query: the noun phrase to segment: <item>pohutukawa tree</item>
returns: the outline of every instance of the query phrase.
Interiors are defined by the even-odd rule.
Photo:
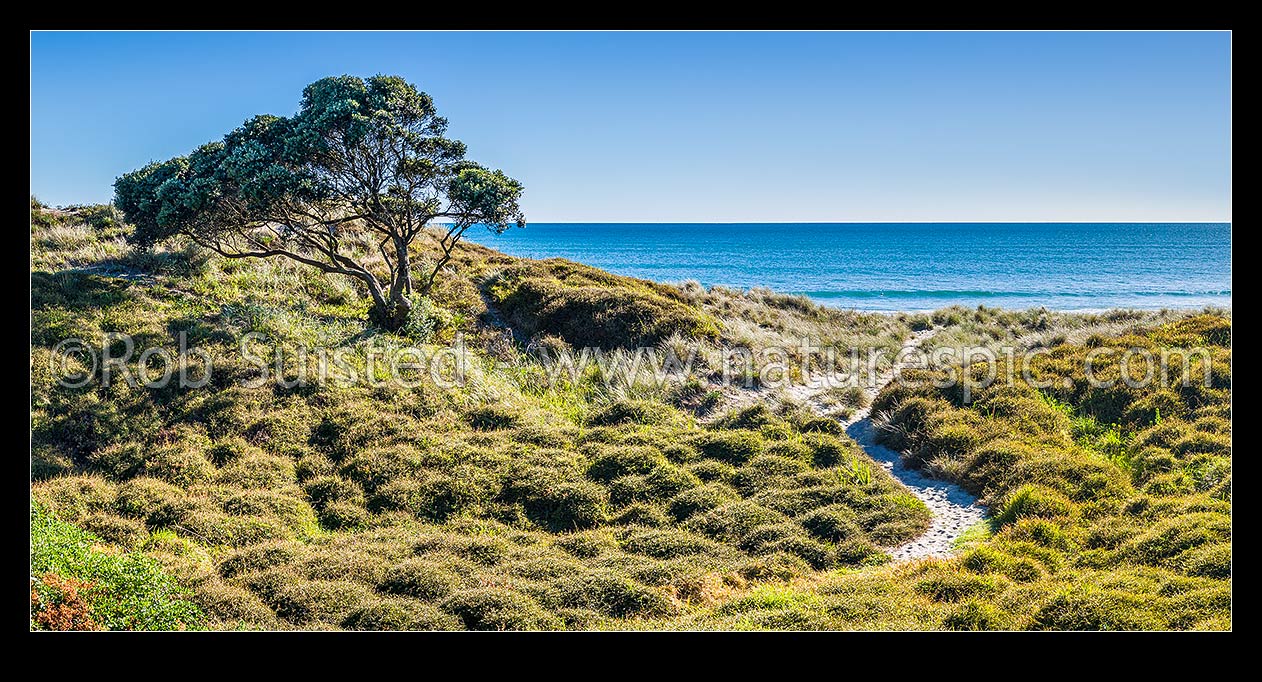
[[[117,178],[115,202],[135,228],[129,240],[146,247],[180,235],[227,258],[288,258],[332,274],[346,275],[362,283],[372,298],[371,321],[393,331],[407,323],[414,295],[427,294],[468,228],[481,224],[498,233],[526,222],[517,203],[524,187],[498,170],[490,170],[464,158],[465,144],[444,137],[447,121],[436,114],[432,98],[397,76],[378,76],[367,79],[347,76],[321,79],[305,88],[299,112],[291,117],[257,116],[216,142],[202,146],[187,156],[154,163]],[[415,277],[411,247],[419,239],[432,239],[438,250]]]

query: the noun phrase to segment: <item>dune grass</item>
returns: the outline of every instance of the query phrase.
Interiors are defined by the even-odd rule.
[[[763,350],[805,335],[829,345],[897,347],[923,320],[828,310],[797,297],[634,281],[563,261],[523,261],[472,244],[459,249],[415,324],[395,335],[363,327],[367,302],[354,285],[287,262],[214,260],[192,248],[133,254],[98,209],[54,212],[40,208],[32,226],[32,496],[47,518],[91,534],[93,551],[153,562],[147,583],[186,591],[192,615],[180,624],[218,629],[825,629],[1230,628],[1230,321],[1219,315],[1147,323],[1114,340],[1153,344],[1192,340],[1212,343],[1214,388],[1179,392],[1099,392],[1072,371],[1088,341],[1060,343],[1037,371],[1070,382],[1046,393],[1022,386],[991,390],[965,406],[949,389],[886,390],[872,407],[890,418],[889,442],[929,469],[980,493],[997,511],[997,532],[978,535],[957,559],[890,565],[883,550],[924,532],[929,511],[832,424],[792,405],[725,409],[711,382],[723,366],[722,346],[741,343]],[[414,345],[435,351],[459,337],[474,356],[463,385],[447,389],[420,375],[413,387],[381,383],[242,386],[260,370],[239,353],[238,338],[249,331],[265,334],[290,379],[305,368],[299,352],[335,347],[362,377],[374,349]],[[181,337],[210,356],[211,382],[200,389],[57,385],[53,348],[66,337],[102,344],[113,331],[174,352]],[[536,350],[588,344],[626,355],[630,343],[697,351],[702,360],[693,373],[665,386],[610,382],[595,371],[547,382]],[[87,602],[95,624],[105,627],[141,627],[111,619]],[[865,397],[842,391],[833,397],[839,406],[857,408]],[[960,327],[949,317],[927,323]]]

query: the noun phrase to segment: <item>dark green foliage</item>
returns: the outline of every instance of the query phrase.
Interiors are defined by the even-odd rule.
[[[144,248],[182,235],[223,254],[238,257],[284,257],[329,273],[343,274],[365,287],[373,300],[371,321],[392,330],[404,329],[411,320],[413,283],[409,249],[428,224],[439,221],[454,223],[438,243],[442,256],[417,285],[420,295],[426,295],[465,231],[476,224],[500,231],[525,222],[517,203],[523,187],[499,171],[491,171],[464,159],[465,145],[443,137],[448,122],[437,115],[431,98],[397,76],[323,78],[305,87],[299,112],[292,117],[256,116],[218,141],[201,146],[188,156],[152,163],[115,181],[115,203],[135,228],[128,239]],[[356,236],[367,233],[392,265],[390,279],[382,282],[349,251]],[[258,229],[265,225],[283,225],[270,242],[260,237]]]
[[[701,481],[708,483],[729,483],[737,470],[732,465],[715,460],[706,459],[688,464],[686,468]]]
[[[792,535],[765,546],[764,551],[783,552],[797,556],[808,562],[814,569],[821,570],[832,566],[835,562],[835,556],[829,547],[815,540],[798,535]]]
[[[151,559],[136,553],[113,554],[96,550],[97,538],[62,521],[38,506],[31,507],[31,576],[43,576],[49,574],[81,581],[90,585],[85,592],[92,620],[104,629],[153,630],[182,630],[199,628],[204,616],[184,590]]]
[[[758,430],[768,427],[784,425],[784,420],[772,413],[763,403],[758,403],[724,415],[713,422],[713,427],[723,429],[737,429]]]
[[[768,454],[753,457],[737,471],[732,480],[733,486],[746,496],[752,496],[765,489],[776,487],[789,487],[795,475],[806,472],[810,467],[799,460]]]
[[[826,433],[814,434],[804,439],[804,444],[810,448],[812,460],[815,466],[823,468],[836,466],[846,461],[848,457],[854,454],[854,448],[845,441]]]
[[[334,476],[323,476],[312,480],[305,484],[304,488],[314,508],[321,510],[334,503],[344,503],[357,504],[363,502],[363,495],[359,486],[353,482]]]
[[[368,513],[362,506],[345,502],[334,502],[324,507],[318,514],[319,521],[322,526],[331,530],[352,530],[362,528],[368,523]]]

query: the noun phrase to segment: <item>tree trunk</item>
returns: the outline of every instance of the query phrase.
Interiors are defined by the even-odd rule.
[[[369,321],[374,325],[389,331],[399,331],[407,322],[412,309],[410,298],[402,290],[397,274],[396,279],[386,292],[375,280],[366,282],[374,304],[369,311]]]
[[[407,323],[412,311],[412,304],[405,295],[391,295],[389,300],[382,304],[375,304],[370,310],[369,315],[371,323],[388,331],[398,331]]]
[[[401,246],[396,248],[398,255],[398,261],[397,276],[400,281],[395,288],[400,288],[405,295],[411,296],[413,292],[413,285],[410,258],[408,251],[408,243],[402,243]]]

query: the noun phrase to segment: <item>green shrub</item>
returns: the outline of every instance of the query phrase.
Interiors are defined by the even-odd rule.
[[[221,627],[245,626],[252,628],[273,629],[277,618],[271,608],[256,595],[244,588],[216,581],[210,580],[203,582],[196,587],[191,598],[204,612],[208,620],[218,621]]]
[[[272,517],[302,537],[315,533],[318,524],[316,516],[311,506],[298,497],[300,491],[296,489],[284,490],[250,490],[228,497],[223,503],[224,511],[235,516]]]
[[[342,622],[340,627],[350,630],[385,631],[419,631],[458,630],[463,629],[464,624],[458,617],[445,613],[434,606],[405,599],[395,599],[381,601],[355,609]]]
[[[513,546],[504,538],[493,536],[475,536],[464,540],[463,546],[458,549],[460,555],[477,563],[488,566],[498,565],[506,560],[513,552]]]
[[[763,547],[762,551],[777,552],[783,552],[795,555],[805,560],[816,570],[822,570],[831,566],[835,563],[835,555],[829,547],[817,541],[803,535],[791,535]]]
[[[1177,562],[1185,574],[1192,576],[1221,579],[1231,578],[1232,568],[1232,549],[1229,543],[1203,545],[1186,550],[1177,557]]]
[[[321,547],[299,562],[295,569],[307,580],[340,580],[375,585],[383,580],[387,567],[381,556],[359,548],[335,548]]]
[[[1002,630],[1010,629],[1009,620],[1002,611],[989,603],[978,601],[968,601],[958,607],[946,617],[943,624],[946,629],[952,630],[975,631]]]
[[[1037,518],[1021,518],[1006,531],[1007,537],[1017,540],[1029,541],[1042,546],[1068,552],[1076,544],[1060,525],[1045,519]]]
[[[668,559],[698,555],[708,555],[717,556],[723,554],[722,546],[702,536],[676,529],[637,529],[622,541],[622,548],[629,552],[661,559]]]
[[[595,480],[607,483],[618,477],[634,474],[646,474],[661,466],[668,466],[666,459],[659,451],[648,447],[626,446],[615,446],[601,450],[593,456],[587,471],[588,476]]]
[[[743,563],[737,572],[745,579],[753,583],[772,582],[786,582],[805,575],[812,570],[812,566],[799,556],[786,552],[775,552],[770,554],[750,559]]]
[[[665,502],[682,492],[699,486],[701,481],[688,471],[669,465],[662,465],[645,475],[636,475],[622,476],[609,484],[609,493],[611,502],[618,505],[625,505],[634,502]]]
[[[504,567],[504,572],[511,576],[524,578],[528,580],[544,582],[575,574],[585,570],[582,564],[568,558],[545,555],[513,562]]]
[[[1231,517],[1214,513],[1191,513],[1163,520],[1129,542],[1120,550],[1137,562],[1153,565],[1158,565],[1195,547],[1229,541],[1231,529]]]
[[[280,587],[275,597],[275,609],[278,616],[295,624],[325,623],[338,624],[351,612],[373,601],[371,589],[357,583],[333,580],[316,581],[299,581]]]
[[[737,470],[732,465],[715,460],[704,459],[687,465],[686,468],[701,481],[707,483],[729,483]]]
[[[743,551],[753,554],[764,553],[770,547],[787,538],[803,536],[805,532],[801,526],[790,521],[766,524],[754,528],[742,536],[739,546]]]
[[[321,476],[307,482],[303,487],[310,500],[312,506],[317,510],[321,510],[330,505],[336,503],[363,504],[363,494],[359,486],[353,482],[336,476]]]
[[[289,565],[299,559],[303,553],[301,546],[288,542],[268,542],[239,549],[227,555],[218,565],[220,575],[229,579],[243,574],[254,573],[273,567]]]
[[[605,488],[591,481],[567,478],[555,471],[538,467],[524,469],[504,486],[502,495],[506,501],[520,503],[526,514],[532,521],[554,532],[590,528],[604,521],[606,517],[607,495]]]
[[[833,552],[834,560],[841,565],[862,565],[882,563],[890,558],[870,541],[864,538],[857,537],[838,542]]]
[[[770,411],[766,405],[760,402],[743,408],[738,409],[723,415],[714,421],[712,425],[715,428],[732,430],[739,429],[756,431],[766,427],[781,425],[785,422]]]
[[[466,629],[473,630],[554,630],[561,629],[562,624],[559,618],[543,609],[533,598],[519,592],[501,588],[482,588],[457,592],[442,602],[442,610],[460,617]]]
[[[827,433],[808,434],[802,441],[810,448],[813,463],[816,467],[825,468],[837,466],[849,460],[855,451],[847,441]]]
[[[995,593],[998,589],[993,579],[966,573],[938,572],[917,582],[915,586],[916,591],[929,597],[935,601],[944,602],[954,602],[969,598],[988,596]]]
[[[556,539],[556,544],[568,553],[580,558],[589,558],[597,556],[603,553],[618,549],[617,541],[611,536],[607,530],[594,530],[574,533],[561,536]]]
[[[466,415],[470,425],[475,429],[482,431],[491,431],[508,429],[517,426],[520,417],[517,412],[506,407],[494,405],[489,405],[469,411]]]
[[[409,559],[388,569],[385,576],[377,586],[378,590],[384,593],[405,596],[428,601],[440,599],[451,593],[459,585],[459,579],[447,569],[424,559]]]
[[[95,513],[86,517],[82,522],[82,527],[87,531],[106,541],[120,545],[127,548],[134,548],[146,538],[148,534],[144,523],[140,521],[102,513]]]
[[[1090,585],[1081,585],[1065,589],[1053,596],[1035,615],[1030,629],[1041,630],[1065,630],[1088,631],[1111,630],[1159,630],[1165,628],[1165,623],[1149,610],[1148,600],[1142,595],[1129,594],[1114,590],[1106,590]]]
[[[612,426],[630,423],[638,425],[644,425],[667,424],[675,421],[677,412],[664,404],[641,400],[620,400],[609,404],[593,414],[588,418],[588,423],[594,426]]]
[[[122,484],[117,488],[116,507],[120,514],[160,525],[170,522],[179,516],[179,511],[186,499],[185,492],[170,483],[150,478],[142,477],[133,479]]]
[[[745,495],[751,496],[762,490],[774,487],[786,487],[782,484],[798,474],[803,473],[810,468],[800,460],[767,454],[754,457],[738,470],[732,480],[732,484]]]
[[[81,581],[90,585],[84,592],[92,621],[103,628],[114,630],[182,630],[199,628],[205,618],[188,594],[151,559],[137,553],[105,553],[95,549],[99,539],[58,519],[42,507],[32,505],[31,510],[31,576],[53,575]]]
[[[674,610],[671,602],[664,594],[607,570],[600,570],[584,574],[565,576],[556,581],[545,598],[545,603],[554,604],[556,608],[569,608],[588,609],[617,618],[662,616],[670,613]]]
[[[825,417],[812,417],[802,422],[799,426],[799,430],[805,433],[818,433],[832,435],[840,435],[844,434],[844,428],[841,423],[834,419]]]
[[[332,461],[325,455],[316,453],[310,453],[300,458],[295,465],[295,474],[298,481],[304,483],[318,477],[331,476],[336,473],[336,468]]]
[[[732,464],[740,465],[762,452],[764,445],[763,439],[757,432],[737,430],[735,431],[703,432],[695,437],[692,444],[701,452],[703,456]]]
[[[454,475],[430,475],[420,482],[410,491],[408,500],[404,508],[421,517],[440,522],[478,505],[489,501],[490,491],[488,482],[479,479],[477,473],[464,468],[459,468],[454,471]],[[400,491],[393,483],[386,486],[392,492]]]
[[[143,466],[145,474],[184,487],[211,479],[215,474],[215,468],[198,447],[181,444],[156,448],[148,454]]]
[[[618,276],[557,258],[509,266],[487,283],[487,291],[513,325],[527,336],[545,333],[560,337],[574,348],[633,348],[656,345],[675,334],[691,337],[717,337],[717,325],[713,319],[685,303],[676,289],[646,281]]]
[[[1047,487],[1034,484],[1027,484],[1016,489],[1008,497],[996,519],[1000,524],[1008,524],[1027,517],[1051,519],[1063,518],[1072,514],[1074,507],[1072,502],[1064,495]]]
[[[263,488],[278,487],[296,479],[293,462],[287,458],[260,454],[242,458],[219,469],[216,475],[216,483],[243,488]]]
[[[352,503],[342,502],[335,502],[327,505],[319,512],[318,517],[321,525],[330,530],[349,530],[362,528],[367,525],[369,517],[368,512],[362,507]]]
[[[686,525],[689,530],[701,533],[722,542],[738,542],[748,533],[758,526],[783,522],[787,517],[779,513],[748,501],[738,501],[729,503],[690,518]]]
[[[346,459],[340,468],[340,473],[346,478],[357,483],[366,490],[372,491],[394,480],[409,476],[420,469],[420,454],[413,448],[406,446],[393,446],[395,447],[376,448],[359,452]]]
[[[641,502],[637,502],[628,506],[614,515],[610,522],[616,525],[637,525],[653,527],[657,527],[669,525],[671,519],[661,510],[655,506]]]
[[[856,521],[856,513],[851,509],[843,505],[832,505],[827,507],[819,508],[800,519],[802,526],[814,536],[828,542],[840,542],[853,538],[862,536],[862,531]]]
[[[871,540],[888,546],[892,546],[920,535],[929,527],[931,515],[924,503],[908,492],[895,492],[874,496],[867,500],[865,505],[871,508],[859,516],[858,523],[864,529]]]

